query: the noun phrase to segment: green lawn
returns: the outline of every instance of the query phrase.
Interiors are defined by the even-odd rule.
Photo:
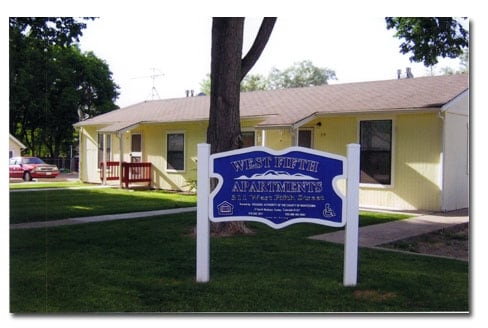
[[[46,190],[38,191],[10,192],[10,223],[18,223],[57,220],[77,217],[156,210],[183,207],[196,206],[196,195],[170,193],[152,190],[144,191],[137,191],[124,189],[102,188],[89,188],[84,189]]]
[[[308,224],[297,224],[281,230],[274,230],[262,224],[250,224],[257,233],[250,235],[211,239],[211,281],[207,284],[195,283],[195,240],[191,233],[195,223],[195,212],[179,215],[155,217],[150,219],[116,221],[54,228],[10,231],[10,311],[15,313],[30,312],[60,312],[67,313],[90,312],[312,312],[469,311],[468,264],[460,261],[360,248],[358,286],[345,288],[342,284],[343,260],[343,246],[309,239],[306,237],[332,230],[324,226]],[[367,217],[363,215],[361,221],[375,221],[374,216]]]
[[[21,182],[14,182],[9,184],[9,190],[28,189],[49,188],[53,189],[54,188],[70,188],[89,187],[93,187],[94,185],[84,183],[80,181],[57,181],[54,180],[50,181],[45,181],[27,182],[29,183]]]
[[[106,222],[44,229],[10,230],[10,311],[16,313],[47,312],[52,313],[105,312],[316,312],[469,311],[468,264],[458,261],[366,249],[360,249],[359,279],[357,288],[347,288],[342,285],[343,259],[343,246],[308,239],[309,236],[337,230],[333,228],[311,224],[297,224],[277,231],[262,224],[253,223],[249,225],[257,232],[253,235],[211,239],[211,281],[207,284],[196,284],[195,279],[195,240],[192,234],[195,223],[195,213],[142,219]],[[83,189],[10,193],[11,223],[58,219],[80,216],[140,211],[178,207],[195,206],[195,196],[153,191],[134,191],[115,189]],[[402,219],[407,216],[362,212],[360,218],[360,226]]]

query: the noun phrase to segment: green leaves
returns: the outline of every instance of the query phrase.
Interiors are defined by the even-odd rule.
[[[400,52],[403,54],[412,53],[409,61],[419,62],[423,62],[426,67],[434,65],[438,63],[438,57],[456,58],[463,54],[463,49],[469,47],[469,32],[465,30],[462,24],[457,20],[451,17],[386,17],[387,29],[396,29],[395,37],[405,40],[400,45]]]
[[[295,63],[291,66],[282,71],[276,68],[272,69],[269,75],[269,81],[270,89],[279,89],[315,86],[327,84],[328,80],[335,80],[336,76],[335,71],[327,68],[321,68],[313,65],[313,63],[309,60],[303,60],[305,61]]]
[[[79,39],[86,24],[69,17],[65,18],[36,18],[28,17],[16,18],[9,18],[10,109],[10,132],[19,138],[27,146],[30,153],[34,155],[54,157],[66,152],[73,141],[74,131],[72,125],[82,118],[94,116],[115,109],[114,101],[118,96],[118,87],[112,80],[112,75],[107,64],[92,53],[81,53],[75,42]]]
[[[329,80],[336,80],[337,78],[334,70],[327,68],[316,67],[310,60],[305,60],[303,61],[294,63],[293,65],[283,70],[273,67],[267,77],[260,74],[249,74],[241,81],[241,92],[276,89],[295,88],[300,87],[317,86],[327,84]],[[200,86],[202,92],[206,94],[210,94],[210,74],[205,79],[201,81]]]

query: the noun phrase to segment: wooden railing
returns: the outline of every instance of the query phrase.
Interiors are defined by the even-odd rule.
[[[151,163],[144,162],[134,163],[122,162],[122,182],[127,189],[130,183],[146,182],[150,187],[151,179]],[[104,179],[104,174],[106,174],[106,180],[119,180],[120,176],[119,167],[120,163],[113,161],[108,161],[106,169],[103,169],[103,161],[100,165],[100,177],[103,182]]]

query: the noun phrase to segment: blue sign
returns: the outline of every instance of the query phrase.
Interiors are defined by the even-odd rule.
[[[238,150],[215,154],[210,156],[210,176],[218,179],[218,185],[211,194],[209,204],[210,220],[215,222],[236,221],[256,221],[264,223],[274,228],[282,228],[294,223],[305,222],[341,227],[345,225],[345,197],[338,191],[336,183],[340,179],[345,179],[345,157],[301,147],[293,147],[280,151],[276,151],[262,147],[251,147]]]

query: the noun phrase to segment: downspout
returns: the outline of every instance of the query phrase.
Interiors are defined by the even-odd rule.
[[[445,192],[446,188],[445,181],[445,162],[446,138],[445,109],[443,105],[438,112],[438,116],[441,120],[442,124],[442,130],[441,139],[442,141],[440,159],[441,163],[440,168],[441,169],[440,176],[441,193],[440,194],[440,210],[444,212],[446,211],[445,201]]]

